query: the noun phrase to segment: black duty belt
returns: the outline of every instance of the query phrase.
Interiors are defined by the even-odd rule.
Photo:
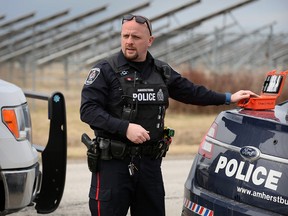
[[[169,143],[165,143],[164,139],[153,144],[143,144],[133,145],[127,144],[117,140],[104,139],[100,138],[99,141],[99,145],[101,152],[101,158],[105,160],[106,159],[116,158],[117,159],[123,159],[128,156],[134,157],[135,156],[148,156],[152,158],[156,159],[160,157],[164,157],[169,148]],[[103,143],[107,143],[108,144],[103,144]]]
[[[148,144],[132,145],[126,144],[122,142],[115,140],[106,139],[99,137],[94,138],[96,139],[91,140],[86,134],[82,134],[82,142],[88,147],[87,154],[88,167],[91,172],[96,173],[99,169],[98,165],[99,159],[104,160],[111,160],[112,158],[119,159],[123,159],[129,156],[131,157],[136,156],[148,156],[152,159],[157,159],[165,156],[167,151],[169,150],[169,146],[172,140],[168,137],[153,144],[147,145]],[[133,176],[133,167],[128,169],[130,173],[131,171]]]
[[[155,153],[155,149],[158,147],[151,145],[147,145],[143,144],[143,145],[140,144],[136,146],[134,145],[128,145],[127,147],[128,151],[127,153],[132,156],[142,156],[140,155],[147,156],[151,156]]]

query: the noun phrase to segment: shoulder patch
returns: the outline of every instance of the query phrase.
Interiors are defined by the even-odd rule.
[[[96,79],[99,75],[100,73],[100,68],[92,68],[89,73],[87,78],[85,82],[85,85],[91,85]]]

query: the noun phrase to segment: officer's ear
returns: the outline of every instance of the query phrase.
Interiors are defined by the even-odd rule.
[[[153,42],[155,38],[154,36],[150,36],[149,39],[148,43],[149,41],[148,47],[152,46]]]

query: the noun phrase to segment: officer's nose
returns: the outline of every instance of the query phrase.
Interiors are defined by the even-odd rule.
[[[130,35],[127,39],[126,43],[129,44],[133,44],[133,40],[131,36]]]

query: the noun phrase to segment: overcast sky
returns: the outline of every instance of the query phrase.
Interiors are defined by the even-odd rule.
[[[78,15],[87,11],[103,5],[109,3],[109,6],[107,10],[94,16],[90,17],[90,22],[104,18],[111,14],[116,13],[146,1],[140,0],[104,0],[100,1],[92,0],[26,0],[0,0],[0,15],[5,15],[5,19],[0,20],[0,24],[30,12],[36,12],[36,16],[32,19],[27,20],[27,23],[34,21],[40,18],[48,16],[66,9],[70,9],[69,15],[58,20],[64,19]],[[288,0],[259,0],[232,11],[232,13],[225,18],[226,21],[233,20],[237,22],[245,31],[251,31],[264,25],[269,24],[275,21],[276,23],[273,30],[278,33],[288,33]],[[241,2],[241,0],[202,0],[200,3],[181,12],[174,15],[169,20],[176,25],[187,23],[188,21],[192,21],[209,14],[237,3]],[[188,0],[152,0],[149,8],[140,10],[138,13],[148,17],[152,17],[160,13],[176,7],[190,1]],[[216,24],[217,18],[207,22],[201,26],[205,30],[211,31],[214,27],[225,20],[222,15],[222,19],[218,18],[218,24]]]

